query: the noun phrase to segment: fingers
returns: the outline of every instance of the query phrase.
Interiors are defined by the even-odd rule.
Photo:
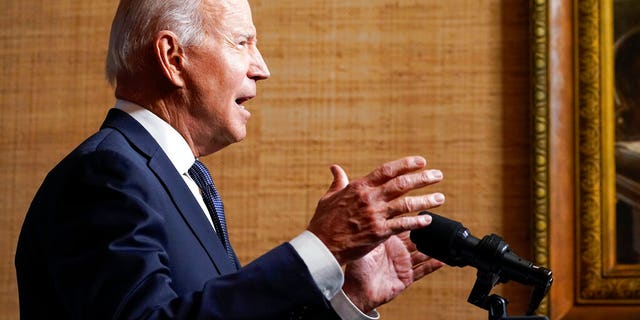
[[[407,231],[422,228],[427,226],[432,222],[432,218],[425,214],[425,215],[406,216],[398,217],[392,219],[386,220],[386,227],[390,230],[391,234],[396,234]]]
[[[386,163],[371,172],[366,178],[371,185],[380,185],[400,175],[422,169],[426,165],[426,161],[423,157],[417,156],[407,157]]]
[[[441,268],[445,264],[438,260],[428,257],[430,258],[423,263],[413,267],[413,280],[416,281],[433,272]]]
[[[413,251],[409,249],[411,258],[412,264],[414,267],[430,259],[432,258],[419,251],[415,250],[413,250]]]
[[[432,169],[416,173],[402,175],[391,179],[382,186],[383,193],[387,200],[394,199],[413,190],[437,183],[443,180],[443,173],[439,170]]]
[[[433,169],[412,173],[413,171],[423,168],[426,164],[426,160],[421,157],[407,157],[402,159],[386,163],[367,176],[369,180],[370,185],[377,183],[380,190],[381,200],[388,203],[388,209],[389,217],[393,217],[401,214],[433,208],[442,205],[446,199],[442,193],[436,193],[422,196],[399,198],[411,191],[443,181],[443,173],[439,170]]]
[[[406,246],[407,250],[410,252],[411,262],[412,260],[412,265],[414,268],[422,264],[427,261],[431,260],[433,258],[415,249],[415,246]]]
[[[410,254],[411,261],[413,272],[413,281],[416,281],[433,272],[441,268],[445,264],[440,261],[429,256],[417,250],[415,244],[411,241],[410,236],[410,232],[404,232],[397,235],[402,241],[406,249]]]
[[[426,160],[418,156],[413,156],[389,162],[381,166],[369,174],[365,179],[365,184],[379,189],[380,200],[387,202],[389,217],[393,217],[401,214],[433,208],[442,205],[446,199],[442,193],[436,193],[422,196],[399,198],[412,190],[414,190],[443,181],[443,173],[439,170],[434,169],[411,173],[414,171],[423,168],[426,164]]]
[[[388,203],[388,213],[389,217],[394,217],[402,214],[424,210],[435,208],[441,206],[446,200],[445,196],[441,193],[435,193],[431,194],[417,196],[409,196],[401,198],[398,198]]]
[[[344,188],[348,185],[349,181],[348,177],[346,173],[343,168],[336,164],[335,164],[330,167],[330,170],[333,176],[333,181],[329,189],[329,192],[335,192],[340,190]]]

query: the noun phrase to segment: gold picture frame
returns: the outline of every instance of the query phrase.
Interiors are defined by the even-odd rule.
[[[572,1],[552,0],[531,0],[532,106],[533,147],[532,152],[534,263],[553,269],[555,281],[549,296],[543,301],[538,311],[555,319],[595,318],[608,315],[610,319],[640,314],[640,265],[617,264],[615,257],[615,182],[613,80],[613,0],[576,0]]]

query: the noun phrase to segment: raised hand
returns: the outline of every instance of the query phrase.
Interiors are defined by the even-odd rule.
[[[365,177],[350,182],[344,170],[339,165],[334,165],[330,168],[334,178],[328,191],[320,200],[308,227],[327,247],[333,254],[341,265],[360,258],[394,234],[427,226],[431,220],[429,215],[402,216],[403,214],[436,207],[444,203],[444,195],[437,193],[414,196],[404,196],[408,192],[442,181],[442,173],[438,170],[424,170],[427,160],[418,156],[412,156],[386,163],[374,170]]]

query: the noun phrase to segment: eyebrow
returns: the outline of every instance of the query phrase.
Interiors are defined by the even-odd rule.
[[[241,37],[249,39],[254,40],[256,39],[256,35],[253,33],[241,33],[240,35]]]
[[[231,29],[232,33],[236,35],[236,36],[240,36],[244,37],[248,39],[255,39],[256,37],[256,31],[255,27],[251,26],[251,27],[245,25],[243,26],[235,26],[237,27]]]
[[[255,39],[256,37],[256,32],[252,30],[251,31],[247,31],[247,30],[243,28],[241,28],[245,30],[239,30],[241,29],[239,28],[235,30],[233,30],[236,35],[249,39]]]

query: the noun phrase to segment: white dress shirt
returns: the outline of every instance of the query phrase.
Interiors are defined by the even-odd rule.
[[[330,301],[334,309],[343,320],[364,320],[379,319],[379,314],[374,310],[368,315],[361,312],[348,298],[341,289],[344,281],[344,275],[340,265],[325,245],[312,233],[306,230],[289,242],[305,263],[311,274],[317,286],[325,297]],[[144,127],[160,146],[166,154],[191,191],[206,215],[215,231],[211,217],[202,197],[199,188],[189,175],[188,170],[196,160],[186,140],[170,125],[150,111],[129,101],[117,100],[115,107],[126,112]]]

